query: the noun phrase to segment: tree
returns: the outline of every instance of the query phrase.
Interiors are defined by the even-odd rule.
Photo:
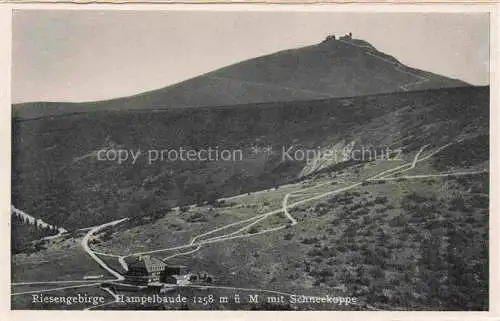
[[[208,204],[213,206],[215,205],[217,201],[220,196],[220,193],[216,192],[218,191],[214,191],[209,193],[208,192],[207,200]]]

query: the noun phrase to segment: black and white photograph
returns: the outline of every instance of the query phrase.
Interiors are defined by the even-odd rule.
[[[12,11],[11,82],[10,309],[15,310],[46,310],[345,311],[490,311],[490,128],[490,12],[468,12],[304,10],[233,10],[16,9]]]

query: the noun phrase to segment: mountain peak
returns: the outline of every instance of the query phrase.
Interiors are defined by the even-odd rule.
[[[328,35],[321,43],[296,49],[286,50],[240,62],[164,88],[129,97],[121,98],[98,102],[77,104],[43,103],[43,108],[37,103],[18,106],[13,114],[20,118],[31,118],[57,114],[62,114],[95,110],[150,109],[189,107],[199,107],[271,102],[322,99],[340,97],[347,97],[416,90],[469,86],[467,83],[403,65],[396,58],[379,51],[367,41],[353,38],[352,32],[338,37],[333,34]]]

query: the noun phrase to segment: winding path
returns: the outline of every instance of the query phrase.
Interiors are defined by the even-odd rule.
[[[264,234],[276,231],[298,224],[297,220],[288,212],[289,209],[328,196],[352,189],[367,181],[423,178],[430,177],[436,177],[460,175],[471,175],[487,172],[487,170],[466,172],[449,173],[422,175],[391,177],[386,176],[407,171],[415,167],[417,163],[424,161],[435,155],[453,143],[449,143],[438,148],[422,158],[419,157],[423,151],[428,145],[423,146],[416,154],[412,162],[404,164],[388,170],[383,171],[369,178],[339,189],[322,193],[309,193],[301,195],[313,195],[305,199],[295,202],[291,204],[287,204],[290,197],[331,183],[332,182],[323,183],[286,194],[283,200],[281,208],[243,220],[225,225],[193,237],[190,243],[174,247],[160,249],[129,254],[128,256],[98,252],[91,249],[89,245],[90,240],[94,234],[110,226],[113,226],[127,220],[126,218],[110,222],[91,228],[82,239],[81,244],[84,250],[103,268],[117,278],[104,281],[120,281],[124,279],[122,275],[108,266],[98,255],[113,257],[117,258],[120,263],[125,270],[127,269],[125,258],[129,256],[164,252],[178,250],[190,249],[189,251],[173,254],[164,258],[165,261],[178,256],[187,255],[194,253],[200,250],[204,244],[208,244],[235,239],[245,238]],[[279,226],[254,233],[237,235],[271,216],[283,212],[290,222],[289,224]],[[81,283],[77,285],[54,288],[16,293],[10,295],[18,295],[54,291],[73,288],[86,287],[100,285],[103,281],[96,283],[82,284],[85,280],[77,281],[64,281],[30,282],[12,283],[12,285],[49,284]],[[229,287],[204,286],[189,285],[189,287],[229,289],[237,290],[260,291],[272,293],[285,293],[271,290],[253,289]],[[236,231],[213,237],[204,239],[201,238],[243,223],[249,223]],[[104,289],[112,295],[115,300],[101,305],[101,306],[112,304],[117,301],[117,296],[112,291]],[[88,309],[98,308],[97,306]]]
[[[100,225],[93,228],[82,238],[81,244],[84,250],[103,268],[111,274],[116,277],[116,281],[120,281],[124,279],[122,275],[111,268],[100,258],[96,255],[89,245],[89,241],[92,236],[96,233],[107,227],[115,225],[127,220],[128,218],[117,220]]]
[[[369,178],[350,185],[345,187],[315,195],[287,205],[288,198],[297,193],[302,193],[318,187],[332,183],[330,182],[324,183],[313,186],[297,191],[291,192],[285,195],[281,208],[267,213],[258,215],[251,218],[228,224],[209,231],[195,236],[189,244],[182,245],[174,247],[158,249],[130,254],[130,256],[135,255],[141,255],[165,252],[177,250],[190,249],[197,247],[193,250],[189,250],[189,254],[196,252],[200,249],[199,245],[207,244],[239,238],[246,238],[283,229],[291,225],[297,224],[297,220],[291,216],[288,210],[311,201],[319,199],[346,191],[362,185],[364,181],[377,180],[389,173],[393,174],[397,171],[403,172],[412,168],[418,163],[428,159],[453,143],[449,143],[438,148],[424,157],[420,158],[421,153],[428,145],[423,146],[417,153],[411,163],[410,162],[379,173]],[[274,228],[268,229],[257,233],[237,235],[254,225],[262,221],[268,217],[283,212],[291,223]],[[201,240],[200,238],[243,223],[249,223],[236,231],[228,233],[218,236]],[[165,258],[166,260],[175,256],[169,256]],[[183,252],[175,255],[176,256],[183,255]]]

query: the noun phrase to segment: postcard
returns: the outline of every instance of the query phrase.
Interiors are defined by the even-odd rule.
[[[477,6],[459,10],[406,8],[369,11],[362,6],[305,7],[183,6],[133,6],[11,5],[7,13],[11,28],[7,127],[9,132],[10,192],[8,196],[10,247],[9,305],[12,313],[19,310],[122,311],[159,310],[161,320],[175,311],[228,312],[243,316],[249,311],[338,312],[378,311],[395,312],[492,312],[498,252],[490,250],[497,245],[492,178],[494,122],[496,91],[491,90],[494,14],[491,7]]]

